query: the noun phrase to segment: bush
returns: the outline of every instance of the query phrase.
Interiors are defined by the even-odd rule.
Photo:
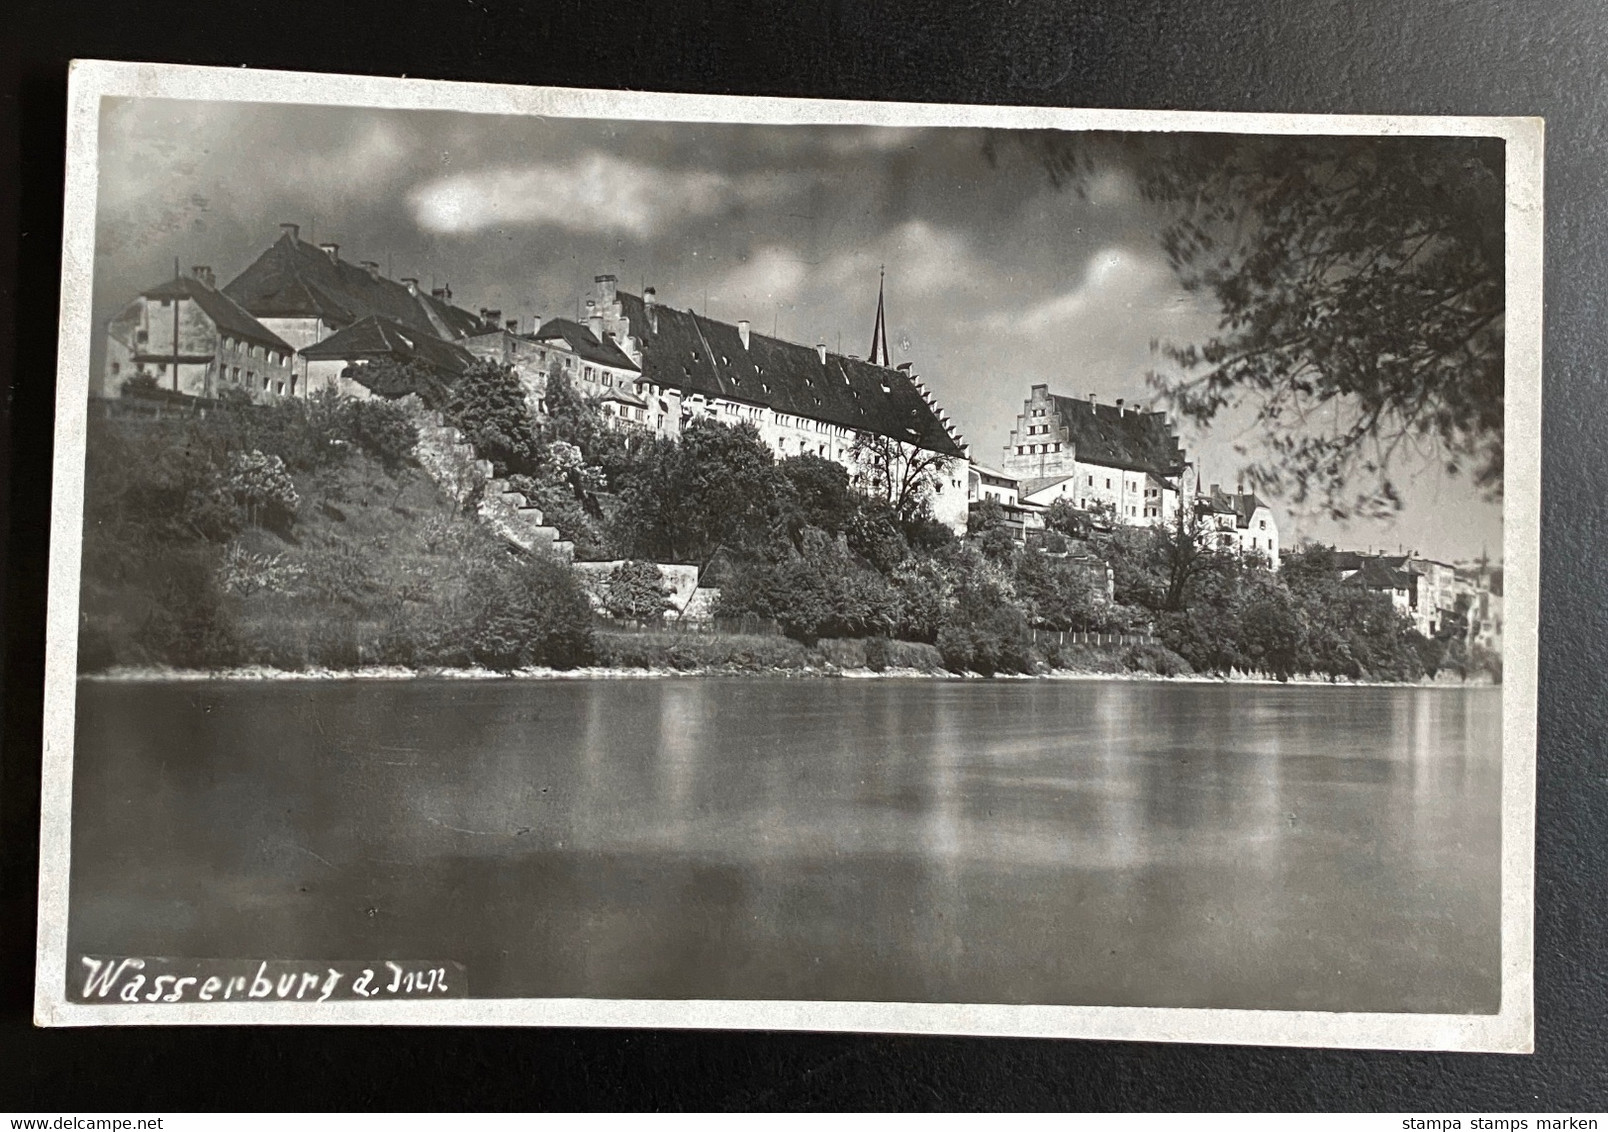
[[[962,672],[971,671],[987,676],[1003,673],[1024,673],[1033,671],[1034,661],[1028,627],[1020,609],[997,595],[993,601],[964,601],[938,632],[936,647],[950,671]]]
[[[1046,645],[1044,651],[1044,659],[1051,668],[1059,671],[1098,674],[1118,674],[1129,670],[1122,659],[1112,650],[1084,644],[1058,643]]]
[[[573,667],[593,659],[592,609],[580,581],[567,565],[542,558],[530,558],[499,569],[483,571],[474,581],[473,590],[479,603],[470,631],[469,652],[474,662],[503,671],[534,666]]]
[[[875,672],[883,672],[892,669],[928,672],[939,672],[945,669],[944,660],[937,648],[930,644],[878,637],[865,641],[866,666]]]
[[[346,424],[350,440],[381,463],[388,472],[394,473],[412,461],[414,450],[418,440],[417,428],[407,410],[393,402],[378,400],[350,401]]]
[[[236,504],[245,510],[249,523],[278,531],[288,531],[294,519],[300,500],[294,483],[286,469],[282,458],[253,449],[248,452],[238,452],[231,455],[229,472],[225,482],[225,488]]]
[[[806,667],[810,658],[799,642],[777,635],[708,634],[663,632],[621,633],[604,630],[597,633],[595,639],[599,663],[613,667],[676,670],[725,669],[735,671],[797,670]]]
[[[814,650],[824,664],[846,669],[859,669],[867,667],[869,650],[866,642],[856,639],[823,639],[817,642]]]
[[[1151,643],[1131,645],[1122,655],[1122,664],[1128,671],[1147,672],[1166,677],[1174,677],[1193,673],[1193,669],[1185,659],[1163,645]]]
[[[613,617],[624,620],[645,621],[659,620],[663,614],[674,607],[670,598],[672,591],[658,565],[653,562],[625,561],[611,571],[605,580],[601,597],[605,610]]]

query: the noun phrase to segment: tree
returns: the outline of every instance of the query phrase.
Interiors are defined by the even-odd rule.
[[[439,408],[448,403],[450,396],[447,384],[434,369],[418,361],[398,361],[392,358],[379,358],[365,364],[345,367],[341,376],[362,385],[377,397],[387,400],[395,400],[411,395],[416,395],[433,408]]]
[[[624,473],[620,507],[611,525],[617,542],[632,555],[657,561],[705,563],[722,547],[736,553],[751,554],[765,545],[774,486],[773,455],[754,426],[747,422],[731,426],[699,418],[684,426],[679,442],[659,437],[639,447]]]
[[[950,457],[878,433],[856,432],[851,449],[855,483],[870,497],[884,501],[901,520],[911,519],[929,510],[932,497],[953,463]]]
[[[512,367],[481,359],[472,364],[453,386],[445,411],[448,420],[460,429],[479,457],[491,461],[500,473],[529,472],[537,461],[535,425],[522,385]]]
[[[476,572],[470,589],[476,603],[469,622],[469,653],[474,662],[503,671],[538,665],[566,668],[586,662],[593,654],[591,605],[573,571],[565,564],[535,555],[509,564],[494,563]]]
[[[281,457],[254,451],[232,454],[225,488],[236,504],[242,508],[253,525],[284,531],[293,521],[301,499]]]
[[[605,610],[615,618],[640,621],[656,621],[666,612],[674,608],[674,603],[670,600],[672,592],[658,564],[629,559],[613,569],[606,578],[601,596]]]
[[[1058,631],[1087,630],[1097,618],[1095,598],[1086,572],[1075,564],[1051,557],[1040,551],[1030,550],[1022,554],[1017,565],[1017,593],[1031,624],[1035,627]]]
[[[1077,135],[1044,133],[1028,137],[1054,182],[1084,191],[1094,175],[1116,168],[1132,173],[1141,195],[1165,214],[1160,242],[1182,286],[1216,304],[1218,332],[1203,343],[1169,343],[1162,352],[1181,372],[1151,378],[1172,408],[1202,426],[1235,409],[1254,416],[1264,449],[1246,473],[1272,493],[1288,488],[1296,502],[1314,501],[1337,517],[1388,512],[1401,506],[1394,478],[1406,461],[1434,462],[1452,474],[1466,473],[1492,496],[1500,493],[1503,467],[1504,207],[1503,146],[1495,139],[1234,136],[1225,134]]]

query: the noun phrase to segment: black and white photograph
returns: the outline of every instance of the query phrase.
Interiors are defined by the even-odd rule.
[[[1522,1052],[1530,1048],[1533,778],[1539,516],[1541,135],[1534,119],[1321,118],[823,102],[618,93],[86,62],[72,78],[51,561],[37,1021],[46,1025],[238,1023],[566,1024],[1007,1034]]]

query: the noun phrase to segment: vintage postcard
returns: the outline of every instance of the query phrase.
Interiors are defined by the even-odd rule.
[[[515,1024],[853,1030],[1509,1051],[1531,1049],[1533,791],[1539,510],[1542,124],[1537,120],[1263,116],[849,103],[548,89],[86,61],[72,75],[50,593],[37,1021],[46,1025],[201,1023]]]

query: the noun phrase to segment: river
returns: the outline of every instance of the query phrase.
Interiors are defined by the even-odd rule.
[[[390,956],[463,962],[474,995],[530,997],[837,999],[1494,1013],[1499,997],[1500,689],[1378,688],[1153,682],[702,678],[647,679],[103,683],[79,685],[69,936],[73,953],[352,959]]]

